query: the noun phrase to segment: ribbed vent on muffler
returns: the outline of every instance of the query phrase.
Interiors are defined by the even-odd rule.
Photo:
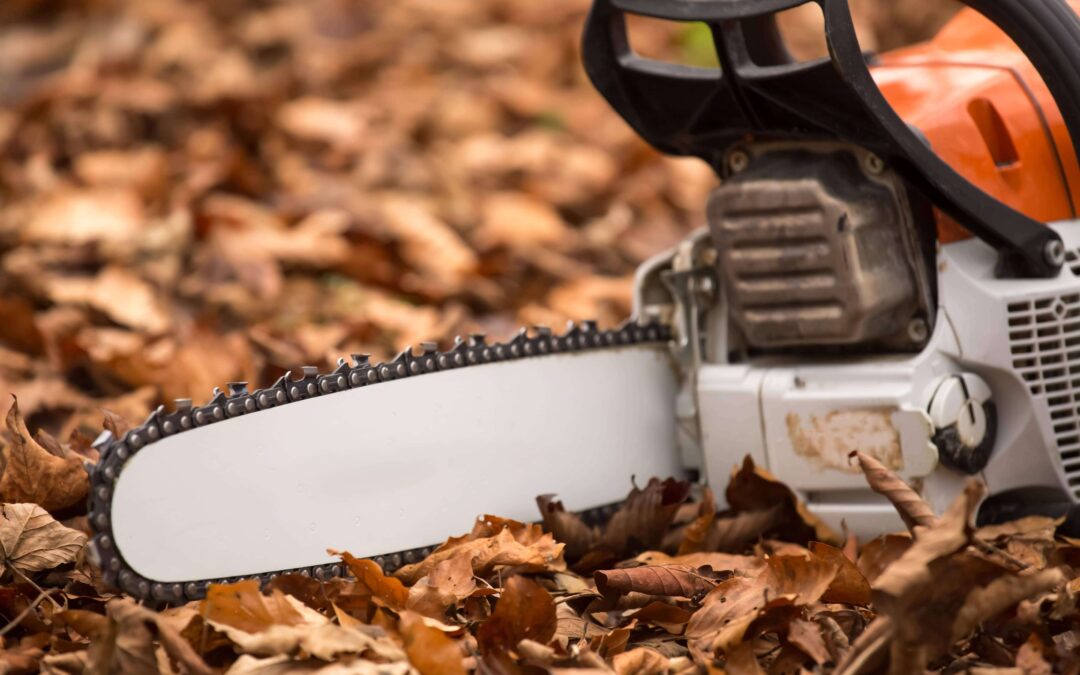
[[[1033,396],[1045,400],[1048,406],[1059,453],[1068,482],[1074,494],[1080,498],[1080,294],[1067,294],[1013,302],[1008,305],[1009,335],[1013,366],[1027,384]]]
[[[845,151],[815,152],[781,149],[756,156],[745,170],[725,180],[711,196],[708,211],[710,230],[718,255],[717,265],[731,315],[749,347],[760,350],[783,350],[876,345],[905,351],[921,347],[929,333],[928,274],[904,186],[895,175],[867,175],[853,154]]]

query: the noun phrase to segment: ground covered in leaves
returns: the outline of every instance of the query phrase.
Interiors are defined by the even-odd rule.
[[[146,608],[103,587],[85,559],[86,464],[98,459],[89,442],[104,427],[118,433],[176,397],[206,401],[213,387],[237,380],[263,385],[306,364],[328,369],[344,353],[388,356],[408,344],[473,331],[504,338],[519,325],[594,318],[609,327],[628,315],[632,269],[698,226],[714,177],[698,162],[659,157],[632,134],[584,80],[577,45],[588,0],[55,0],[6,0],[0,10],[0,391],[18,396],[7,413],[0,462],[1,672],[337,672],[342,673],[725,672],[1079,672],[1078,543],[1054,536],[1054,522],[1037,518],[975,531],[969,519],[980,489],[974,484],[941,519],[883,468],[865,465],[870,483],[894,500],[912,530],[858,542],[813,520],[789,490],[750,464],[735,468],[720,510],[710,494],[673,481],[642,484],[611,523],[596,531],[563,510],[555,497],[539,497],[538,526],[483,516],[427,559],[390,575],[342,552],[355,578],[325,583],[283,576],[262,592],[249,583],[214,588],[205,601],[174,608]],[[929,34],[956,8],[939,0],[853,1],[866,46],[893,47]],[[644,24],[634,47],[691,61],[709,58],[698,31]],[[793,47],[805,56],[822,48],[812,15],[797,11],[782,22]]]
[[[621,509],[601,528],[589,527],[551,495],[537,497],[539,525],[483,515],[463,536],[451,537],[428,557],[388,575],[374,562],[339,552],[352,577],[322,582],[301,575],[281,575],[261,590],[257,581],[211,586],[205,600],[156,611],[102,588],[83,552],[86,536],[32,503],[4,504],[0,530],[7,584],[0,589],[4,672],[96,673],[419,673],[423,675],[463,675],[467,673],[616,673],[620,675],[721,672],[732,674],[923,672],[1025,674],[1080,671],[1080,541],[1055,536],[1056,521],[1038,517],[976,530],[970,524],[984,487],[974,479],[943,516],[937,518],[916,493],[876,460],[857,455],[870,485],[892,501],[911,530],[862,542],[834,532],[807,512],[793,493],[749,460],[734,468],[724,496],[730,508],[718,510],[712,493],[669,478],[633,488]],[[51,457],[46,449],[24,435],[17,411],[7,417],[16,439],[10,458]]]

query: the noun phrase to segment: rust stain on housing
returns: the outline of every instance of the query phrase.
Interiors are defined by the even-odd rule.
[[[898,471],[903,469],[903,457],[899,432],[892,423],[893,408],[867,408],[834,411],[824,415],[808,415],[806,421],[798,413],[789,413],[786,417],[789,438],[795,453],[821,468],[834,469],[851,473],[859,473],[860,469],[849,462],[850,453],[857,450],[872,456],[890,469]]]

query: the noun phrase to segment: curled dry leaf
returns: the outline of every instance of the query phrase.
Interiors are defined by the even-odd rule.
[[[804,619],[796,618],[789,624],[787,636],[788,641],[797,647],[805,654],[811,658],[820,666],[831,660],[830,654],[818,625]]]
[[[0,497],[6,501],[34,503],[51,512],[60,511],[84,501],[89,489],[89,479],[81,459],[76,456],[61,458],[49,453],[32,438],[19,411],[18,401],[14,399],[6,417],[6,425],[13,441],[3,451],[4,463],[3,475],[0,479]]]
[[[556,635],[564,640],[590,640],[595,637],[606,634],[610,630],[582,616],[566,603],[558,603],[556,607],[556,620],[557,624]]]
[[[932,527],[919,531],[914,543],[874,581],[873,588],[882,594],[896,598],[900,597],[912,586],[930,581],[929,563],[956,552],[968,544],[971,538],[971,518],[985,491],[985,485],[973,480],[968,482],[962,494],[958,496],[940,520]]]
[[[737,550],[749,543],[780,527],[786,522],[787,516],[785,504],[778,504],[769,509],[741,512],[729,517],[715,519],[711,524],[704,543],[704,550]]]
[[[635,557],[635,562],[651,565],[681,565],[696,568],[709,567],[716,573],[729,571],[744,576],[751,576],[765,567],[765,561],[761,557],[749,555],[738,555],[716,552],[709,552],[693,553],[675,556],[670,556],[662,552],[650,551]]]
[[[693,615],[693,611],[689,609],[664,602],[653,601],[638,610],[632,610],[624,615],[629,616],[639,624],[646,624],[658,626],[673,634],[680,634]]]
[[[86,535],[63,525],[56,521],[43,509],[35,504],[3,504],[3,517],[0,521],[0,545],[3,555],[3,564],[24,573],[34,572],[49,569],[74,561],[87,541]]]
[[[72,305],[89,307],[106,315],[115,322],[148,334],[162,334],[172,327],[171,315],[163,303],[160,295],[153,286],[125,268],[111,266],[104,269],[95,277],[54,277],[46,280],[46,293],[53,302],[62,305]]]
[[[515,575],[507,580],[494,612],[481,626],[477,632],[477,640],[482,652],[488,653],[511,651],[521,640],[528,639],[546,645],[555,634],[557,625],[556,608],[551,596],[537,583],[523,576]]]
[[[378,564],[371,560],[365,559],[358,559],[347,552],[342,552],[340,555],[359,585],[385,606],[398,611],[404,609],[409,596],[409,592],[399,579],[384,575]]]
[[[598,536],[595,529],[585,524],[583,520],[576,514],[566,511],[562,503],[556,499],[554,495],[542,495],[537,498],[537,503],[541,513],[544,530],[552,534],[558,542],[565,544],[565,557],[572,562],[580,559],[591,548],[595,545]]]
[[[982,622],[993,618],[1025,599],[1050,590],[1061,584],[1067,579],[1062,569],[1055,568],[1039,571],[1027,576],[1004,576],[994,580],[984,587],[976,588],[969,593],[954,620],[951,635],[953,642],[962,639],[970,634]]]
[[[854,452],[851,456],[857,459],[871,488],[888,499],[894,506],[910,530],[914,530],[915,526],[932,527],[938,520],[932,509],[913,488],[906,483],[894,472],[886,467],[878,460],[862,452]]]
[[[400,626],[406,653],[411,664],[419,671],[420,675],[464,675],[468,672],[463,664],[464,655],[459,645],[440,630],[427,626],[421,617],[413,612],[406,611],[401,614]]]
[[[782,525],[773,529],[786,539],[798,543],[803,543],[814,540],[835,544],[840,544],[840,537],[825,523],[811,513],[792,491],[763,468],[757,466],[748,454],[740,467],[734,467],[726,492],[727,503],[737,511],[768,511],[780,505],[782,509]]]
[[[523,524],[486,515],[476,523],[472,532],[462,537],[451,538],[423,561],[406,566],[395,572],[395,576],[407,584],[412,584],[430,573],[437,564],[456,556],[462,556],[469,560],[474,573],[479,576],[485,576],[493,570],[502,567],[513,567],[529,571],[557,571],[565,569],[563,554],[564,545],[556,542],[552,535],[544,533],[541,526]]]
[[[660,480],[653,477],[644,488],[634,487],[624,503],[607,524],[599,541],[600,546],[616,554],[624,554],[634,550],[652,549],[659,546],[678,508],[689,495],[689,483],[672,479]]]
[[[677,596],[692,598],[715,587],[716,581],[697,569],[675,565],[649,566],[597,571],[593,574],[598,591],[606,596],[635,592],[663,596]]]
[[[857,568],[868,581],[873,583],[881,574],[886,569],[909,549],[913,542],[912,536],[905,534],[886,534],[873,539],[864,546],[856,561]]]
[[[734,577],[722,582],[711,591],[687,626],[686,635],[700,649],[710,652],[725,651],[740,643],[753,623],[773,609],[802,606],[818,601],[829,588],[839,571],[836,563],[812,556],[773,556],[767,559],[765,568],[754,577]]]
[[[707,550],[716,550],[721,548],[708,541],[716,516],[716,510],[715,499],[711,489],[705,487],[702,499],[698,506],[698,514],[683,530],[678,549],[678,554],[684,554]]]
[[[208,675],[214,672],[203,660],[177,630],[159,614],[138,605],[130,599],[118,599],[110,602],[107,607],[108,624],[90,647],[88,658],[90,671],[97,673],[115,673],[158,672],[158,659],[153,642],[155,638],[159,641],[168,657],[180,665],[183,671],[195,675]]]
[[[448,610],[471,595],[477,588],[470,560],[466,555],[451,557],[437,564],[428,575],[421,578],[409,589],[406,604],[407,608],[424,615],[438,618],[443,617]]]
[[[872,590],[870,584],[856,566],[846,556],[841,550],[820,542],[811,542],[810,549],[815,556],[831,562],[837,566],[838,570],[836,577],[822,598],[824,602],[841,603],[864,606],[868,606],[871,601]]]
[[[747,641],[734,646],[727,655],[725,662],[725,672],[730,675],[766,675],[755,653],[753,641]]]
[[[612,667],[617,675],[666,675],[669,671],[670,660],[658,651],[645,647],[638,647],[614,656],[612,660]]]

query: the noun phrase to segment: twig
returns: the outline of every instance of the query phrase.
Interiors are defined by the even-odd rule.
[[[972,545],[978,550],[984,554],[993,556],[996,555],[1015,567],[1020,571],[1030,568],[1030,565],[1015,557],[1003,549],[995,545],[972,536]]]
[[[42,594],[46,594],[45,590],[30,578],[16,568],[12,567],[12,571]],[[61,611],[65,608],[49,596],[49,599],[53,604],[56,609]]]
[[[55,605],[57,603],[52,599],[50,594],[60,589],[50,589],[48,590],[42,590],[36,598],[10,622],[2,628],[0,628],[0,637],[2,637],[19,625],[37,606],[41,602],[48,597]]]

